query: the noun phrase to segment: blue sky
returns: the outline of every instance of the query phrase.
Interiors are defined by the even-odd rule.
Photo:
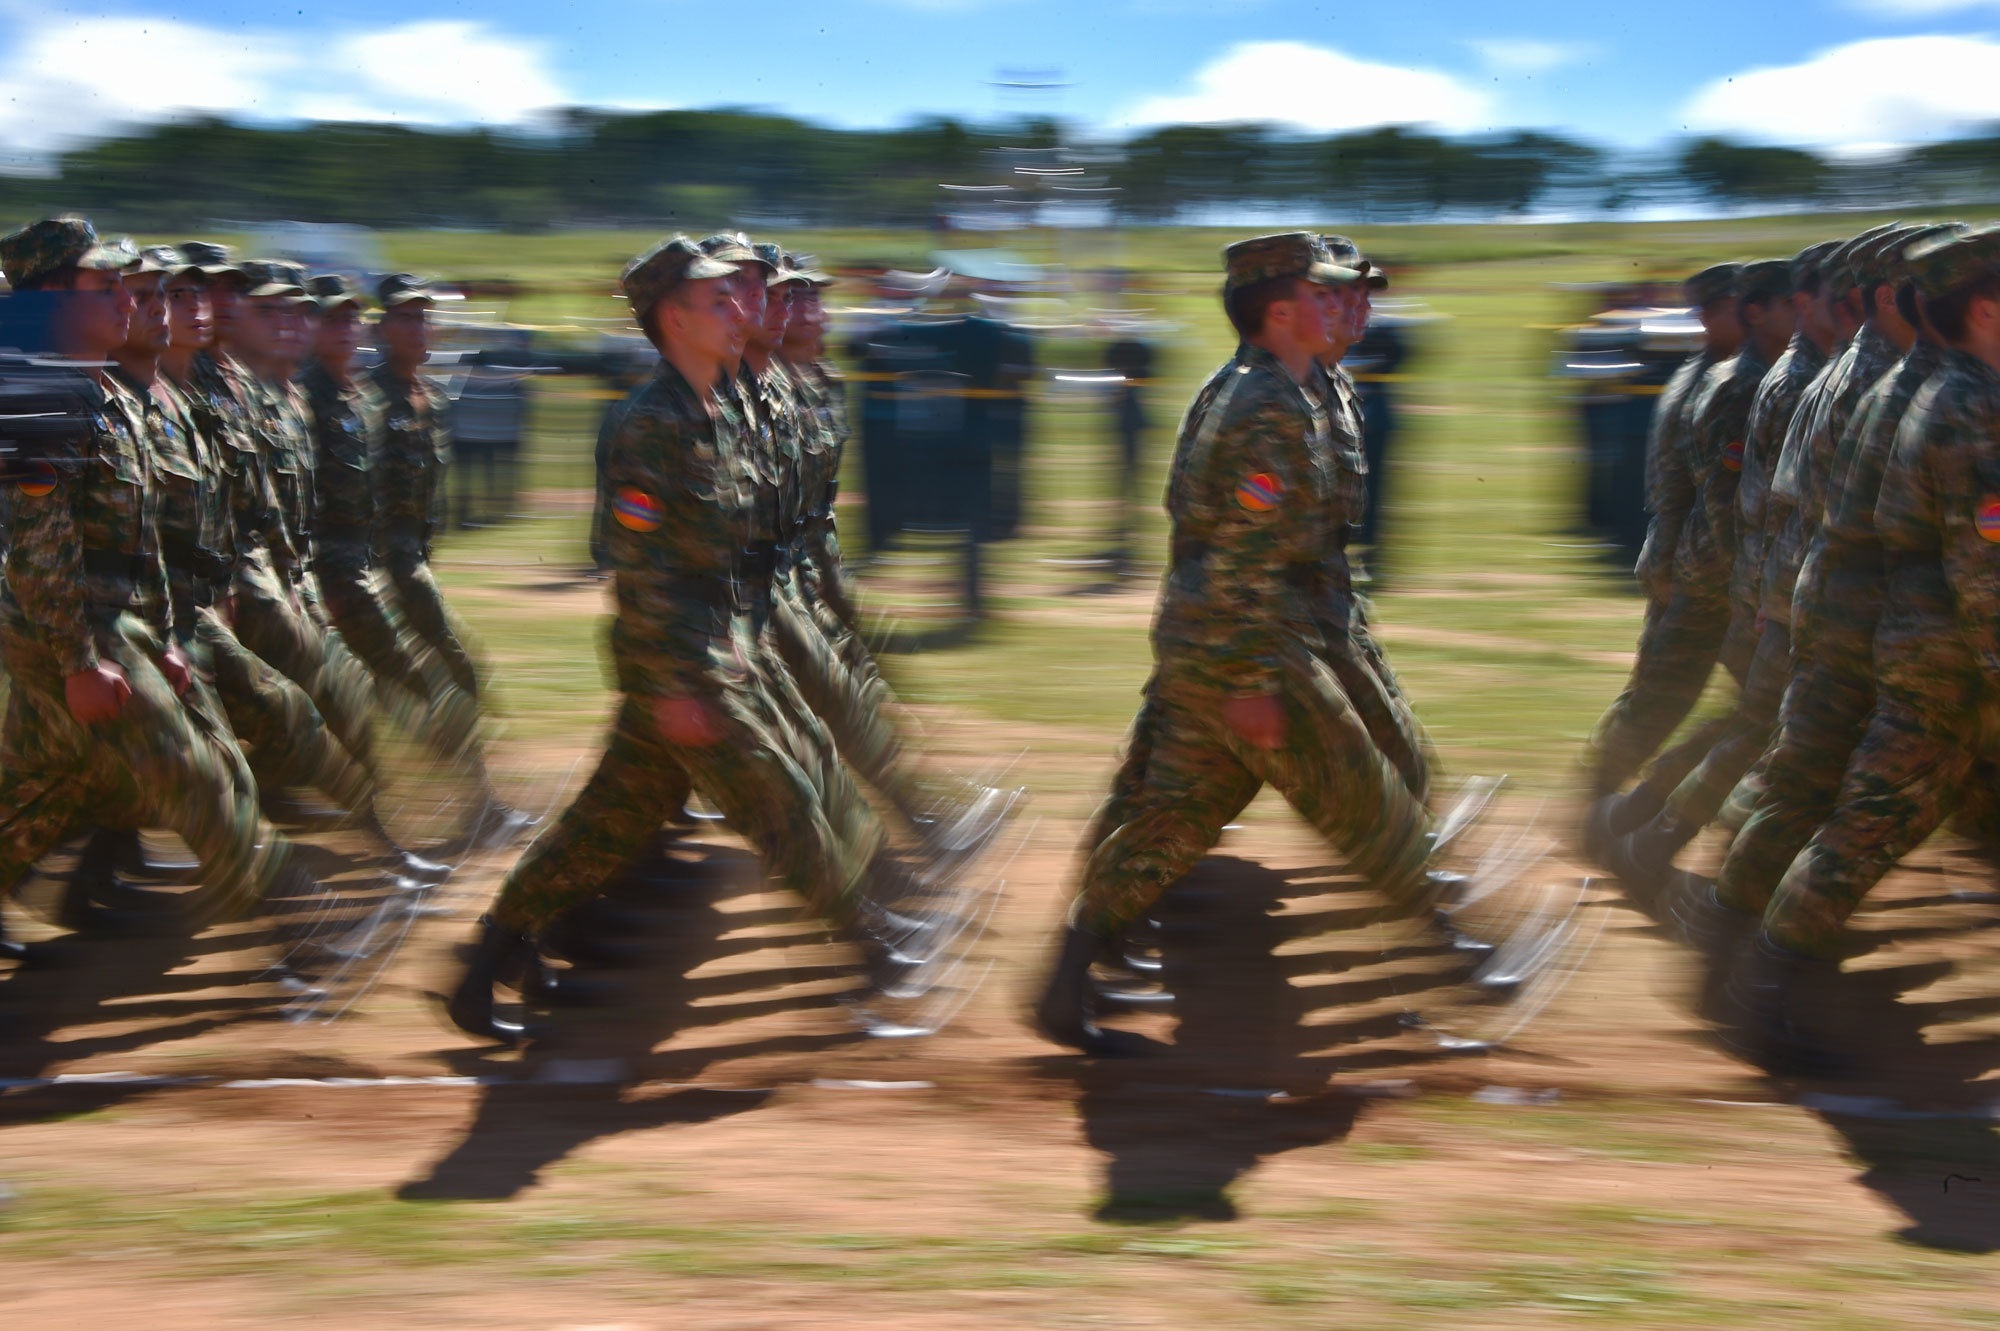
[[[1431,123],[1459,133],[1528,125],[1611,145],[1645,147],[1691,132],[1719,132],[1847,150],[1934,137],[2000,119],[2000,0],[1682,0],[1666,5],[1572,1],[1345,5],[1255,0],[819,0],[763,0],[738,8],[670,0],[484,0],[479,4],[376,0],[304,9],[245,0],[51,8],[0,0],[0,141],[19,153],[44,152],[120,123],[198,111],[262,118],[361,118],[443,123],[520,123],[557,104],[645,107],[755,105],[849,126],[894,123],[931,112],[982,118],[1017,110],[1049,111],[1110,134],[1165,120],[1271,119],[1322,132],[1385,123]],[[1067,88],[1026,94],[992,86],[1005,71],[1058,71]]]

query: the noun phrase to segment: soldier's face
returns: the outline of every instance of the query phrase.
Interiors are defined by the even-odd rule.
[[[123,345],[129,332],[134,305],[121,275],[117,272],[85,269],[78,272],[66,298],[61,303],[61,331],[66,350],[82,357],[97,359]]]
[[[286,297],[272,296],[247,300],[242,322],[250,337],[254,352],[279,367],[295,364],[302,356],[304,348],[304,322],[296,306]]]
[[[741,355],[744,329],[744,312],[732,277],[693,280],[667,297],[661,326],[672,346],[699,359],[726,363]]]
[[[315,353],[322,360],[332,364],[344,365],[352,360],[359,345],[361,325],[358,309],[353,304],[343,304],[323,313],[319,319],[314,343]]]
[[[738,273],[724,280],[730,283],[746,324],[761,324],[767,305],[768,296],[764,281],[764,271],[760,265],[745,263]]]
[[[126,278],[126,287],[133,301],[133,311],[124,345],[127,349],[143,354],[156,354],[168,345],[169,321],[166,297],[161,285],[161,273],[148,273]]]
[[[822,357],[825,329],[825,313],[819,290],[815,287],[797,287],[792,298],[782,347],[787,357],[796,361],[812,361]]]
[[[406,365],[422,364],[429,356],[427,305],[420,301],[410,301],[385,311],[378,321],[377,330],[381,348],[388,359]]]
[[[208,291],[199,281],[186,280],[173,283],[166,291],[170,345],[176,348],[197,350],[207,347],[213,341],[214,329],[213,310]]]
[[[210,288],[210,296],[214,327],[218,338],[226,342],[234,340],[238,336],[244,301],[241,286],[225,275]]]
[[[1352,288],[1348,297],[1348,339],[1350,343],[1360,341],[1366,332],[1372,311],[1372,294],[1366,283],[1359,283]]]
[[[760,328],[762,346],[773,349],[782,343],[790,315],[790,305],[795,286],[788,284],[780,287],[766,289],[764,308]]]
[[[1338,333],[1344,326],[1345,314],[1342,295],[1338,289],[1311,282],[1299,280],[1292,300],[1286,303],[1292,308],[1291,331],[1305,354],[1317,357],[1335,349]]]

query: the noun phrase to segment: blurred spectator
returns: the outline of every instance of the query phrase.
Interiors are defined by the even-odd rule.
[[[465,529],[497,524],[513,514],[516,502],[521,441],[527,431],[531,369],[528,363],[528,333],[524,330],[506,329],[496,335],[496,341],[471,365],[452,413],[458,527]]]

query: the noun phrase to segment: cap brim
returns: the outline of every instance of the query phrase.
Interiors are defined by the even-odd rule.
[[[113,246],[95,245],[83,253],[74,263],[75,268],[122,272],[137,267],[142,261],[136,253],[128,249]]]
[[[681,275],[681,281],[703,280],[729,276],[741,271],[739,262],[723,259],[720,255],[739,251],[724,250],[715,255],[705,255],[692,259]],[[754,257],[744,252],[747,261],[757,262]]]
[[[335,296],[317,297],[313,298],[323,311],[330,311],[344,305],[350,305],[360,309],[363,303],[358,296],[349,293]]]
[[[1365,274],[1355,269],[1322,261],[1314,261],[1302,275],[1307,280],[1321,285],[1346,286],[1362,281]]]
[[[740,246],[726,246],[704,256],[716,261],[738,266],[746,264],[758,264],[767,268],[772,267],[761,259],[752,251]]]
[[[312,299],[303,289],[293,284],[285,283],[269,283],[255,287],[245,294],[251,299],[276,297]]]
[[[793,269],[785,268],[772,271],[766,278],[767,288],[796,283],[809,284],[812,280],[804,273]]]
[[[382,299],[381,303],[385,309],[396,308],[413,303],[420,302],[427,305],[435,305],[438,299],[433,293],[418,291],[396,293]]]

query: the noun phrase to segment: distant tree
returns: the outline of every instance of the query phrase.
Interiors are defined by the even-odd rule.
[[[1792,148],[1746,145],[1718,138],[1700,138],[1690,143],[1679,153],[1678,164],[1683,177],[1703,191],[1737,203],[1810,202],[1827,193],[1833,173],[1826,162],[1810,152]]]

